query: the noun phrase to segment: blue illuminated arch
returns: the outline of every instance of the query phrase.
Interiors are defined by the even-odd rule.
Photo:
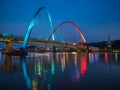
[[[35,24],[35,20],[38,14],[43,10],[45,10],[47,13],[49,20],[51,29],[53,30],[53,25],[51,17],[49,11],[44,7],[42,7],[38,9],[34,16],[33,20],[31,21],[26,34],[22,45],[22,49],[25,50],[26,47],[30,36],[32,30]],[[52,39],[54,40],[54,35],[52,35]]]

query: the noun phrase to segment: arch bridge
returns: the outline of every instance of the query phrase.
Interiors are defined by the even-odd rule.
[[[22,38],[18,36],[19,37],[14,37],[17,35],[13,35],[5,34],[7,35],[0,34],[0,42],[5,42],[6,44],[6,49],[5,53],[10,53],[12,51],[12,47],[13,43],[22,43],[21,50],[22,52],[26,52],[27,43],[28,44],[40,44],[52,46],[60,46],[65,47],[70,49],[74,49],[74,50],[79,52],[83,50],[86,50],[87,52],[88,48],[85,37],[84,36],[80,29],[75,23],[68,21],[63,22],[60,24],[54,29],[53,28],[53,24],[49,11],[44,7],[42,7],[38,9],[34,16],[33,20],[31,21],[27,31],[25,37],[22,37]],[[38,40],[30,38],[31,32],[34,26],[35,26],[35,22],[37,15],[41,13],[44,9],[45,10],[47,14],[49,21],[51,29],[51,33],[47,40]],[[82,45],[76,45],[65,43],[56,42],[55,39],[54,35],[57,30],[59,30],[60,27],[66,24],[69,24],[73,26],[77,32],[78,32],[82,39]],[[49,40],[52,38],[52,41]]]

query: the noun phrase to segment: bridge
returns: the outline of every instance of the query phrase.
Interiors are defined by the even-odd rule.
[[[81,46],[66,43],[62,43],[53,41],[44,40],[40,40],[33,38],[31,38],[28,42],[28,44],[36,44],[40,45],[53,46],[60,46],[70,48],[72,48],[76,50],[77,48],[86,49],[86,46],[84,45],[79,45]],[[0,36],[0,42],[5,42],[6,44],[6,48],[5,52],[7,53],[11,52],[13,47],[12,48],[13,44],[14,43],[21,43],[22,45],[24,38],[20,38],[20,36],[15,37],[17,36],[16,35],[12,35],[12,36],[8,34],[6,34],[10,37],[4,37]]]
[[[74,23],[70,21],[66,21],[61,23],[57,26],[56,26],[55,30],[53,27],[53,23],[49,12],[45,7],[42,7],[38,9],[34,16],[33,20],[31,21],[27,31],[25,35],[26,36],[21,37],[21,36],[14,35],[1,33],[0,36],[0,42],[5,42],[6,44],[6,48],[5,53],[10,53],[12,51],[12,47],[13,43],[22,43],[22,46],[20,47],[22,52],[26,51],[27,44],[41,44],[47,46],[45,45],[52,46],[60,46],[74,49],[79,52],[84,49],[86,52],[88,49],[88,48],[85,37],[84,36],[79,27]],[[43,10],[47,12],[45,13],[47,13],[50,25],[51,32],[49,36],[50,37],[45,38],[47,39],[42,40],[34,39],[35,38],[30,38],[31,32],[35,26],[37,18],[38,15],[41,14],[41,13]],[[79,35],[82,39],[82,40],[81,44],[77,44],[75,45],[67,43],[59,42],[60,41],[55,41],[55,36],[54,36],[56,31],[58,31],[61,26],[65,25],[68,24],[72,26],[73,26],[73,28],[77,31]],[[51,39],[53,40],[50,40]]]

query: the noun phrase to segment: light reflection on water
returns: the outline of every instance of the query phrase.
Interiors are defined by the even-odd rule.
[[[78,90],[82,89],[83,90],[90,89],[94,90],[99,89],[108,89],[110,88],[115,89],[119,88],[120,90],[120,86],[118,86],[120,81],[120,53],[106,53],[108,52],[102,53],[83,53],[79,54],[75,52],[67,53],[69,52],[54,53],[56,54],[50,53],[29,53],[29,55],[25,57],[15,57],[4,55],[0,52],[0,90],[3,89],[12,90],[10,89],[20,90],[24,90],[28,89],[33,90],[67,90],[69,89],[74,90]]]

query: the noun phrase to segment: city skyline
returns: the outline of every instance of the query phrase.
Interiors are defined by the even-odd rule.
[[[75,0],[77,1],[71,0],[65,0],[59,1],[53,0],[49,1],[45,0],[36,0],[32,1],[22,0],[21,1],[17,0],[11,0],[9,1],[5,0],[3,1],[4,0],[0,1],[0,25],[0,32],[4,33],[8,33],[21,35],[25,35],[25,34],[27,31],[27,29],[35,13],[40,7],[45,6],[49,11],[51,15],[54,25],[55,26],[65,21],[71,21],[75,23],[80,28],[87,40],[87,42],[96,42],[108,40],[107,39],[109,33],[111,37],[111,40],[120,39],[120,1],[118,0],[91,0],[93,1],[87,0],[83,0],[85,1],[79,0]],[[65,35],[68,35],[66,32]]]

